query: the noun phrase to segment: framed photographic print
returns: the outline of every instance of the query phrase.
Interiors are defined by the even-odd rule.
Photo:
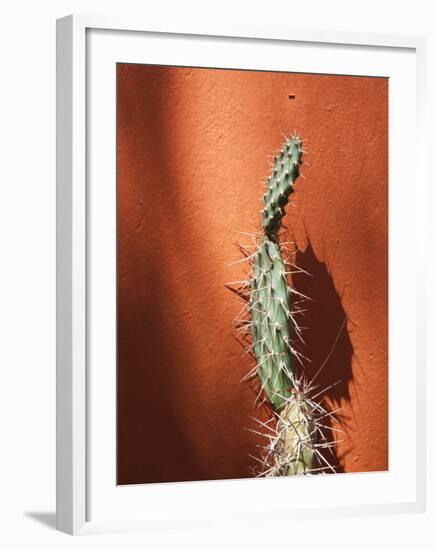
[[[73,534],[115,529],[194,525],[268,517],[297,518],[423,510],[425,505],[425,448],[423,251],[418,236],[424,216],[423,105],[424,43],[422,38],[273,29],[162,28],[99,17],[72,16],[58,20],[57,67],[58,304],[57,401],[57,528]],[[407,251],[415,248],[414,262],[407,262]]]

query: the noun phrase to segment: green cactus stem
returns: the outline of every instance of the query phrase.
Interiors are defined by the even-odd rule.
[[[294,181],[300,176],[300,168],[302,161],[302,142],[297,136],[293,136],[292,138],[286,141],[279,154],[275,157],[273,169],[271,176],[267,179],[267,190],[264,196],[263,223],[263,228],[267,238],[276,241],[278,231],[281,225],[282,218],[285,214],[285,206],[288,202],[289,196],[294,190],[293,187]]]
[[[266,237],[262,243],[253,261],[253,277],[250,298],[250,308],[252,319],[251,328],[254,353],[257,359],[257,372],[266,395],[276,410],[280,410],[284,406],[286,398],[290,397],[290,391],[294,384],[294,369],[291,343],[292,339],[290,317],[290,304],[291,298],[285,271],[285,266],[277,243]]]
[[[253,275],[250,298],[250,308],[252,319],[251,328],[254,353],[257,359],[257,372],[265,393],[275,410],[281,410],[290,396],[295,385],[293,349],[291,343],[293,338],[290,314],[291,304],[291,294],[277,236],[289,197],[293,190],[293,185],[298,176],[302,156],[301,141],[294,135],[283,147],[275,160],[272,174],[267,180],[267,190],[264,195],[263,224],[264,236],[253,259]]]
[[[275,443],[277,469],[275,475],[296,475],[311,470],[313,461],[313,452],[311,442],[311,417],[309,409],[301,398],[294,365],[297,355],[292,346],[294,336],[291,315],[292,290],[289,286],[285,266],[278,241],[278,234],[285,211],[295,180],[299,177],[302,154],[302,142],[296,135],[286,141],[279,154],[275,157],[272,174],[267,181],[267,189],[264,195],[263,224],[263,237],[252,261],[253,269],[250,297],[251,331],[253,346],[253,351],[257,361],[257,371],[263,390],[278,418],[278,436]]]
[[[323,419],[329,414],[317,397],[321,393],[318,388],[316,396],[310,397],[313,380],[309,384],[305,378],[301,354],[294,347],[295,336],[301,337],[300,330],[292,312],[294,296],[303,297],[293,288],[286,269],[289,264],[281,254],[285,247],[281,244],[279,234],[288,201],[300,172],[302,161],[302,141],[295,135],[286,141],[274,161],[272,172],[267,181],[267,189],[263,197],[262,224],[261,237],[254,238],[256,250],[252,254],[240,246],[251,268],[250,280],[238,282],[239,288],[234,291],[248,303],[244,309],[248,317],[236,320],[238,327],[251,335],[250,349],[256,361],[255,372],[259,379],[263,395],[271,407],[273,424],[258,423],[268,431],[261,433],[268,441],[260,460],[263,465],[262,476],[292,476],[328,470],[335,472],[320,450],[331,448],[336,443],[328,440],[322,431]],[[300,362],[300,374],[298,375],[296,362]]]

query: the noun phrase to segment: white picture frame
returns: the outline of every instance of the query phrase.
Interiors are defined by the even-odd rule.
[[[278,28],[195,28],[176,28],[114,18],[74,15],[58,20],[57,25],[57,461],[57,529],[72,534],[154,527],[158,525],[180,526],[203,525],[233,518],[237,521],[273,513],[272,509],[260,502],[241,512],[223,504],[230,494],[239,507],[255,501],[254,480],[244,480],[139,486],[135,497],[129,488],[105,488],[113,468],[114,384],[109,380],[99,385],[99,407],[110,414],[108,437],[104,438],[92,423],[99,422],[99,414],[90,414],[96,400],[96,383],[90,370],[94,338],[100,338],[90,328],[98,303],[93,301],[93,274],[89,271],[95,249],[89,242],[95,217],[111,228],[111,219],[105,220],[105,212],[113,207],[110,197],[104,197],[97,209],[90,183],[94,177],[94,154],[98,152],[87,129],[94,105],[90,82],[104,82],[112,73],[99,70],[99,51],[104,55],[108,67],[118,60],[119,51],[123,61],[148,57],[147,49],[140,48],[142,57],[133,54],[141,37],[151,36],[161,45],[161,53],[170,65],[191,64],[182,47],[175,50],[173,40],[185,41],[188,46],[191,40],[212,40],[209,62],[205,57],[204,66],[216,66],[214,55],[218,43],[224,43],[230,52],[234,43],[244,43],[247,51],[259,45],[255,62],[266,68],[266,61],[262,61],[262,49],[279,43],[295,47],[338,48],[344,61],[344,74],[349,74],[347,49],[361,50],[364,67],[370,67],[376,58],[369,52],[394,52],[398,59],[391,70],[398,70],[400,91],[402,78],[408,78],[415,101],[408,101],[406,116],[414,127],[416,160],[409,168],[409,184],[415,195],[415,235],[423,229],[425,222],[424,100],[425,42],[423,37],[345,33]],[[352,477],[323,476],[324,489],[343,483],[350,500],[339,500],[329,507],[323,500],[316,506],[280,502],[273,512],[282,519],[292,510],[295,518],[425,511],[426,496],[425,429],[426,423],[425,372],[425,252],[420,243],[415,245],[416,289],[413,310],[416,319],[414,349],[399,349],[400,362],[415,352],[415,364],[414,467],[408,478],[400,465],[399,476],[386,486],[390,498],[375,499],[360,497],[361,487],[365,484],[371,487],[373,473]],[[91,502],[112,502],[113,489],[123,494],[119,502],[97,514],[90,514]],[[114,127],[101,127],[109,138],[100,146],[106,154],[114,145]],[[401,143],[393,139],[391,171],[402,157]],[[104,449],[110,464],[107,471],[100,459],[98,449]],[[414,57],[414,75],[412,65],[400,63],[404,54]],[[389,211],[395,221],[405,204],[395,200],[399,212]],[[101,262],[111,262],[113,255],[110,246]],[[98,461],[102,474],[98,482],[94,461]],[[385,68],[370,70],[370,74],[385,74]],[[116,108],[109,95],[105,109]],[[213,496],[218,508],[205,506]],[[385,483],[381,477],[374,479],[375,487]],[[108,160],[108,170],[114,170],[113,157]],[[396,389],[391,381],[391,397],[396,396]],[[397,125],[396,111],[389,123]],[[105,43],[93,38],[105,34]],[[318,482],[306,479],[316,488]],[[93,120],[94,129],[101,118]],[[163,502],[176,504],[165,508]],[[264,480],[271,484],[282,480]],[[341,57],[332,55],[333,63]],[[400,406],[393,398],[393,408]],[[91,456],[90,447],[98,450]],[[386,66],[394,60],[386,58]],[[308,64],[308,73],[315,70]],[[305,70],[304,60],[299,70]],[[332,68],[324,72],[337,72]]]

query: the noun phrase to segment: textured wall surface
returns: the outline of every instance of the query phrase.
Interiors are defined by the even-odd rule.
[[[244,265],[236,262],[241,256],[234,242],[249,242],[235,231],[257,231],[263,184],[269,170],[269,157],[281,146],[282,136],[296,130],[305,141],[305,164],[285,220],[299,249],[295,261],[313,276],[296,275],[295,286],[311,298],[301,323],[305,328],[306,347],[302,350],[311,361],[307,368],[310,376],[326,361],[318,379],[321,388],[339,382],[322,395],[331,409],[341,408],[343,434],[334,460],[341,472],[383,470],[388,468],[388,256],[387,252],[388,86],[387,79],[162,67],[118,64],[118,152],[118,483],[130,483],[246,477],[251,475],[249,453],[257,454],[257,436],[244,428],[253,426],[255,388],[239,381],[254,365],[234,337],[232,324],[242,305],[224,284],[244,277]],[[346,317],[346,329],[338,333]]]

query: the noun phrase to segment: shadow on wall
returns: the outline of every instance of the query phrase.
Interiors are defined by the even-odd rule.
[[[180,182],[166,156],[171,144],[171,131],[166,123],[174,73],[168,69],[155,74],[153,89],[142,75],[145,67],[118,65],[119,86],[123,83],[124,102],[118,105],[118,141],[118,251],[119,273],[129,273],[125,281],[120,274],[118,284],[118,351],[117,416],[117,483],[123,484],[189,481],[211,477],[203,471],[201,459],[191,444],[189,429],[184,430],[183,420],[177,412],[178,396],[176,367],[181,368],[181,362],[174,351],[175,345],[165,312],[176,310],[181,306],[173,294],[174,286],[153,267],[165,265],[167,260],[157,238],[155,247],[140,247],[149,241],[146,228],[157,227],[164,218],[168,227],[174,224],[173,234],[178,233],[180,240],[187,239],[187,227],[179,218],[182,208],[174,205],[179,198],[177,191]],[[155,179],[140,177],[135,181],[136,202],[133,206],[121,192],[122,174],[129,173],[127,166],[136,165],[138,174],[155,174]],[[134,219],[131,210],[141,219],[134,234],[127,221]],[[140,299],[138,288],[156,289],[161,288],[161,292],[146,291]],[[190,365],[189,346],[184,347],[184,361]],[[154,262],[141,263],[136,260],[148,256],[154,257]],[[139,123],[137,105],[143,105],[142,118]],[[152,212],[148,207],[151,200],[158,206]],[[168,182],[166,188],[156,185],[156,181]],[[128,237],[142,232],[144,239]],[[136,148],[129,148],[130,138],[136,144]],[[178,323],[179,330],[183,332],[183,323]],[[172,201],[166,200],[171,193]],[[154,131],[145,131],[146,126]],[[188,334],[184,340],[191,340]]]
[[[305,377],[316,386],[312,393],[332,415],[325,416],[323,432],[326,439],[344,439],[345,434],[333,432],[333,428],[347,431],[347,420],[340,411],[336,412],[345,402],[350,400],[349,385],[352,380],[352,365],[353,349],[346,325],[346,313],[342,305],[341,298],[334,285],[332,276],[328,271],[325,263],[318,260],[309,241],[305,250],[296,252],[294,262],[297,267],[307,272],[293,275],[293,285],[296,290],[309,298],[301,305],[304,311],[296,315],[297,322],[303,329],[302,333],[305,344],[301,344],[299,350],[308,360],[305,364]],[[344,472],[343,461],[345,454],[339,456],[336,446],[323,451],[323,455],[336,472]],[[337,426],[337,420],[342,426]]]

